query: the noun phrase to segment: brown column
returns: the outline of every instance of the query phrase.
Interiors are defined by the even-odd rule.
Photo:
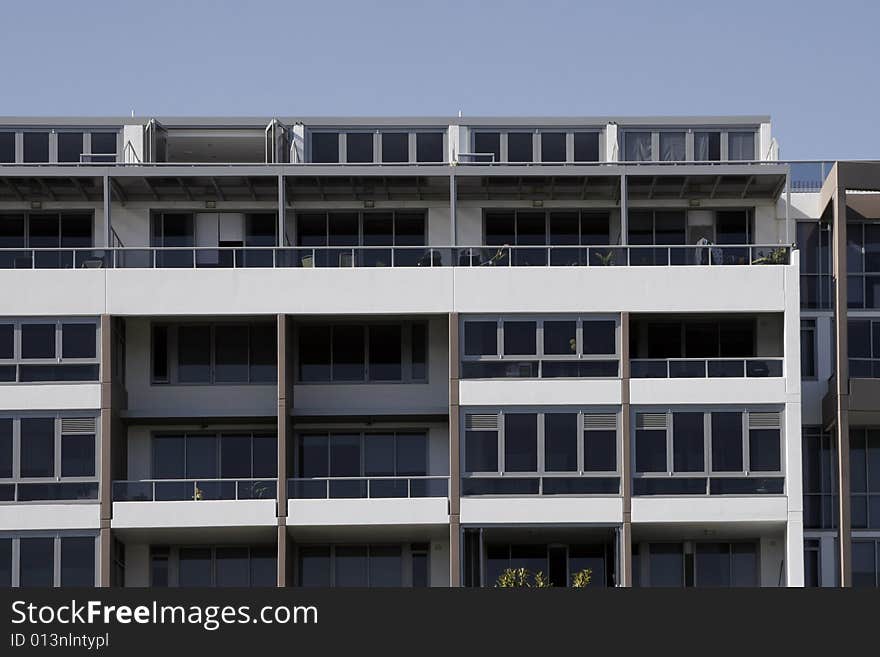
[[[833,205],[833,230],[832,234],[834,301],[835,371],[834,383],[835,387],[836,440],[838,455],[838,498],[840,583],[842,587],[852,586],[851,564],[850,466],[849,423],[848,413],[849,401],[848,343],[847,328],[847,261],[846,190],[840,179],[840,166],[838,162],[832,171],[836,188],[831,201]]]
[[[99,491],[100,495],[99,530],[99,563],[98,584],[102,587],[110,587],[112,555],[111,519],[112,515],[112,475],[113,410],[112,377],[113,368],[112,355],[113,338],[111,317],[105,314],[100,317],[100,453]]]
[[[449,546],[449,575],[451,588],[461,586],[460,486],[460,413],[459,398],[460,354],[459,313],[450,313],[448,322],[449,344],[449,410],[448,414],[449,436],[449,509],[450,523]]]
[[[632,587],[632,540],[631,511],[632,493],[631,448],[632,443],[630,413],[630,360],[629,337],[629,313],[622,311],[620,319],[621,328],[620,332],[621,382],[621,463],[622,522],[620,540],[618,548],[622,551],[618,559],[621,571],[619,580],[623,587]]]
[[[280,313],[277,317],[277,393],[278,397],[277,412],[277,518],[278,522],[277,539],[277,586],[283,587],[288,585],[288,539],[286,523],[287,517],[287,451],[290,423],[289,413],[290,389],[288,382],[288,365],[287,342],[288,324],[286,315]]]

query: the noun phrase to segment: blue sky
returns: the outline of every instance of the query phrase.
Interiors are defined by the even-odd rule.
[[[711,2],[622,0],[612,2],[460,0],[362,2],[248,0],[226,1],[31,0],[5,3],[0,31],[0,62],[4,63],[0,115],[143,115],[437,115],[604,115],[771,114],[783,158],[880,158],[880,130],[877,125],[880,88],[878,83],[880,4],[876,0]]]

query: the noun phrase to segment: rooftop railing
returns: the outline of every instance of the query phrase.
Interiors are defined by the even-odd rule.
[[[288,498],[293,499],[351,499],[448,497],[448,476],[421,476],[401,477],[385,476],[383,477],[337,477],[315,478],[293,478],[288,480]]]
[[[774,245],[643,246],[449,246],[254,247],[148,247],[19,249],[0,249],[0,269],[94,269],[98,268],[137,269],[191,268],[368,268],[391,267],[561,267],[783,265],[789,264],[792,247]]]

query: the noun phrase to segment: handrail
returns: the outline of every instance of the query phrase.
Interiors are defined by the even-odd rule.
[[[790,254],[796,247],[785,245],[760,245],[709,244],[705,245],[630,245],[442,246],[434,245],[412,246],[356,246],[170,247],[0,248],[0,269],[173,268],[302,268],[453,267],[588,266],[703,266],[784,265],[790,263]]]
[[[444,475],[420,475],[416,476],[387,476],[288,478],[288,497],[296,499],[344,499],[405,498],[448,497],[449,477]],[[440,482],[444,484],[440,488],[430,485]],[[405,494],[403,489],[396,484],[405,483]]]

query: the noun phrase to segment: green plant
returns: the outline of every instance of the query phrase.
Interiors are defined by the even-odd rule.
[[[615,257],[615,253],[612,249],[604,253],[598,252],[593,252],[593,254],[599,261],[601,266],[610,266],[614,264]]]
[[[571,588],[585,588],[591,583],[592,569],[584,569],[577,572],[572,575]]]
[[[196,485],[193,500],[198,501],[203,500],[203,491],[197,486]]]
[[[540,570],[533,574],[528,569],[522,568],[508,568],[499,575],[495,585],[496,588],[549,588],[552,586],[547,577]]]

